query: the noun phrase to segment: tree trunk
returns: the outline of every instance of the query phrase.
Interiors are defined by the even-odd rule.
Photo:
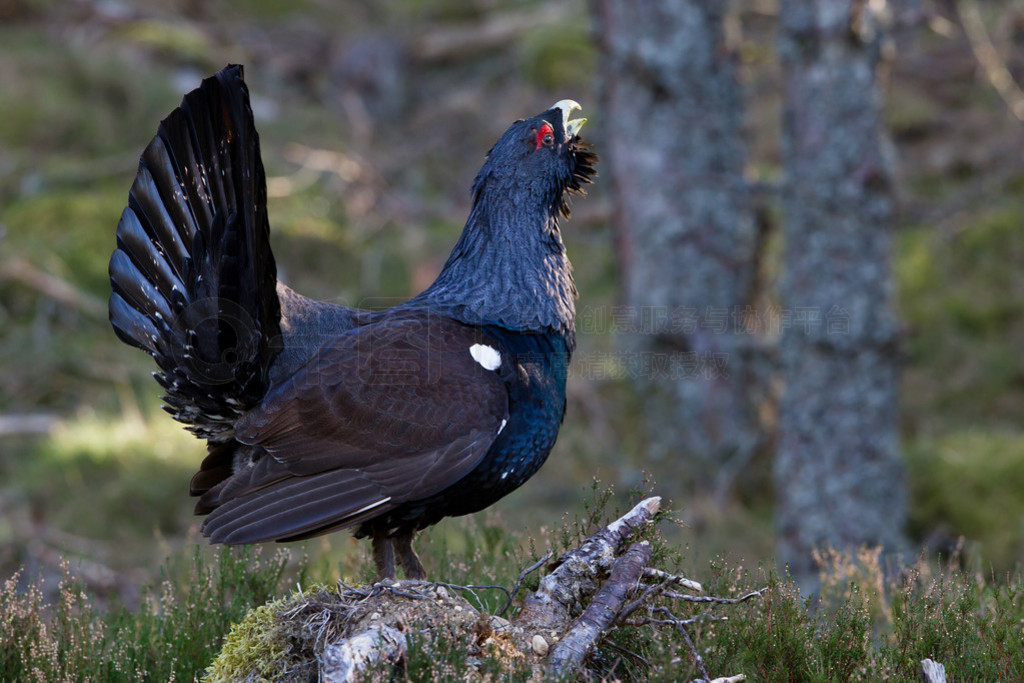
[[[785,329],[780,350],[786,389],[780,404],[779,443],[774,470],[777,499],[778,555],[801,580],[812,576],[811,548],[827,543],[839,549],[880,543],[892,550],[901,545],[905,511],[905,487],[897,434],[898,371],[896,322],[891,309],[892,281],[889,262],[892,248],[893,200],[889,163],[883,137],[876,77],[880,40],[868,4],[859,0],[782,0],[778,47],[784,71],[783,161],[787,178],[783,190],[785,262],[781,291]]]
[[[752,376],[748,355],[752,339],[740,330],[736,319],[748,311],[754,280],[755,224],[743,173],[748,153],[741,135],[744,105],[732,55],[724,43],[723,20],[728,3],[694,0],[593,0],[604,79],[602,95],[606,137],[602,146],[615,207],[614,219],[625,291],[625,306],[606,321],[622,334],[628,350],[625,370],[640,383],[651,441],[652,469],[665,486],[725,484],[749,459],[759,441],[758,423],[749,399]]]

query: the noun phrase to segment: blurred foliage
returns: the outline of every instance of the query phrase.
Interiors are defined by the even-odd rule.
[[[969,429],[919,440],[907,452],[912,494],[916,502],[911,520],[912,530],[931,544],[933,550],[948,551],[957,545],[957,535],[963,535],[972,542],[972,550],[998,571],[1014,566],[1024,555],[1024,495],[1024,436],[1020,432]]]
[[[1014,344],[1024,336],[1024,267],[1024,210],[1007,186],[1007,197],[994,199],[971,218],[970,224],[952,234],[921,227],[906,230],[901,236],[896,266],[899,275],[901,311],[910,331],[907,349],[911,357],[906,380],[913,390],[905,392],[905,409],[925,424],[941,421],[947,429],[983,423],[1019,428],[1024,411],[1024,369]]]

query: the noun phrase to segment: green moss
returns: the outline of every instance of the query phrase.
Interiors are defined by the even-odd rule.
[[[207,670],[203,680],[212,683],[223,683],[242,680],[282,680],[286,672],[281,670],[279,664],[287,655],[290,649],[286,634],[277,615],[288,599],[281,599],[258,607],[248,612],[240,622],[233,625],[225,640],[220,653]]]

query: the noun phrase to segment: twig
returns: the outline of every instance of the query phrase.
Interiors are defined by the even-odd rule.
[[[593,600],[573,626],[552,648],[547,665],[548,672],[555,679],[578,667],[610,628],[620,612],[627,595],[638,582],[652,552],[651,545],[643,541],[634,544],[614,563],[609,579],[594,596]]]
[[[619,619],[624,620],[642,606],[649,603],[652,599],[662,594],[669,593],[668,588],[673,585],[679,585],[689,589],[699,591],[703,590],[701,584],[677,575],[673,575],[658,569],[647,567],[644,572],[644,578],[654,578],[662,580],[660,584],[647,587],[641,595],[622,609]],[[672,590],[671,595],[679,595]]]
[[[977,5],[973,0],[962,0],[955,5],[965,32],[975,56],[990,83],[996,90],[1014,116],[1024,122],[1024,92],[1014,79],[1005,62],[999,54],[986,29]]]
[[[699,622],[705,620],[701,615],[687,619],[677,619],[671,618],[663,619],[659,619],[652,617],[645,617],[638,619],[632,619],[619,622],[619,625],[624,626],[640,627],[650,625],[664,625],[676,627],[683,625],[691,625]],[[723,617],[714,619],[715,620],[727,620]]]
[[[435,582],[431,585],[461,591],[467,591],[477,600],[478,604],[483,605],[483,602],[475,591],[478,590],[499,590],[505,593],[509,600],[511,600],[511,595],[509,589],[500,585],[461,585],[439,582]]]
[[[512,604],[526,577],[544,565],[554,554],[553,550],[549,549],[543,557],[531,565],[522,570],[512,588],[508,593],[508,598],[506,603],[500,611],[497,616],[503,617]]]
[[[649,667],[650,663],[648,659],[638,653],[632,651],[618,644],[611,641],[606,641],[605,645],[624,654],[644,663],[645,665]],[[610,672],[609,673],[609,679],[610,677]]]
[[[687,579],[679,575],[674,575],[659,569],[648,567],[644,572],[643,578],[647,578],[654,579],[665,582],[675,583],[685,588],[698,592],[703,592],[703,586],[698,582]]]
[[[652,598],[656,597],[666,591],[671,582],[666,581],[655,586],[648,586],[638,598],[623,607],[619,615],[620,620],[627,618],[645,604],[647,604]]]
[[[677,600],[689,602],[723,604],[737,604],[758,596],[769,588],[766,587],[737,598],[725,598],[710,596],[695,596],[679,593],[672,591],[664,591],[664,596]]]
[[[663,613],[676,621],[676,627],[682,636],[685,644],[694,660],[696,667],[703,680],[711,680],[702,657],[698,651],[683,623],[683,620],[679,619],[666,608],[660,607],[654,611]]]

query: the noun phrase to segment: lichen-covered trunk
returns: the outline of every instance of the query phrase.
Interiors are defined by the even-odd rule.
[[[665,486],[722,484],[745,464],[759,442],[758,424],[749,399],[752,376],[748,353],[754,340],[739,331],[736,320],[748,310],[754,281],[756,229],[743,171],[748,154],[742,137],[743,99],[732,54],[725,44],[723,22],[728,3],[694,0],[592,0],[603,64],[601,68],[606,139],[601,143],[614,203],[614,218],[625,290],[624,308],[606,321],[623,334],[626,371],[640,383],[655,462],[646,464]]]
[[[893,205],[890,169],[881,122],[876,73],[879,50],[868,4],[857,0],[782,0],[778,47],[784,70],[783,158],[786,178],[783,193],[785,256],[781,291],[785,328],[780,349],[785,388],[780,407],[778,450],[774,467],[777,501],[778,555],[800,579],[810,577],[813,567],[810,550],[827,542],[838,548],[880,543],[893,550],[901,544],[905,507],[905,487],[897,431],[898,372],[897,327],[891,307],[892,289],[890,258],[892,247]]]

